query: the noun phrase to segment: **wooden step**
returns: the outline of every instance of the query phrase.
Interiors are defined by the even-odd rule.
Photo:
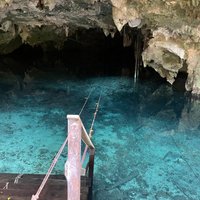
[[[16,178],[17,174],[0,174],[0,200],[7,200],[10,196],[11,200],[30,200],[32,195],[35,194],[41,183],[44,177],[44,175],[38,174],[26,174],[24,175],[19,179],[17,184],[14,184],[15,176]],[[51,175],[48,180],[43,190],[40,195],[40,200],[61,200],[66,199],[67,195],[67,182],[64,176],[65,175]],[[81,200],[87,200],[90,184],[90,182],[86,176],[82,176],[84,177],[81,177]],[[7,182],[9,182],[8,187],[8,189],[3,189]]]
[[[19,180],[18,178],[18,183],[23,183],[21,182],[28,184],[31,182],[31,183],[35,183],[42,182],[44,175],[38,174],[30,175],[32,174],[24,174]],[[0,174],[0,187],[1,189],[1,185],[7,182],[12,183],[10,182],[14,183],[15,179],[17,176],[17,174]],[[65,183],[66,179],[64,175],[51,175],[48,180],[48,182],[52,182],[56,180],[63,181],[64,181]],[[84,184],[90,184],[90,183],[87,176],[82,176],[81,179],[81,183]]]

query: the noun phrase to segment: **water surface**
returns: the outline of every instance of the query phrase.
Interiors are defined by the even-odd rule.
[[[91,96],[81,116],[87,131],[90,127],[95,107],[101,91],[102,95],[99,111],[95,123],[93,141],[96,148],[94,182],[94,200],[141,199],[173,199],[177,200],[192,199],[200,199],[200,191],[199,187],[200,181],[200,146],[200,102],[190,99],[186,94],[174,91],[169,85],[151,80],[142,81],[135,85],[132,78],[115,76],[88,77],[80,78],[66,76],[62,73],[44,72],[28,78],[24,81],[17,76],[6,73],[1,73],[0,91],[0,172],[17,173],[46,173],[53,158],[66,137],[66,114],[78,114],[88,94],[92,90]],[[55,174],[63,173],[64,164],[67,152],[65,149],[53,172]]]

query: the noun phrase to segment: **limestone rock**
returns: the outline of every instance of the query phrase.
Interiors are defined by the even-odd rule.
[[[127,0],[111,0],[113,6],[117,8],[121,8],[125,6],[127,2]]]
[[[56,5],[56,0],[44,0],[44,6],[47,6],[51,12],[55,7]]]
[[[183,46],[173,39],[167,31],[162,31],[162,32],[157,30],[153,35],[154,37],[149,41],[148,48],[144,50],[143,54],[142,55],[145,68],[147,65],[152,67],[162,76],[160,77],[166,78],[168,82],[172,84],[174,82],[178,72],[182,67],[183,62],[181,61],[186,58],[186,54]]]
[[[113,7],[113,11],[112,13],[114,22],[118,30],[121,31],[124,25],[129,22],[131,24],[135,27],[136,26],[140,24],[139,22],[138,24],[139,15],[137,11],[133,8],[130,8],[126,2],[127,1],[121,1],[121,3],[117,3],[114,1],[115,2],[114,5],[117,5]]]
[[[179,71],[185,70],[188,74],[188,79],[186,83],[186,89],[190,91],[194,94],[200,95],[200,80],[199,53],[194,53],[195,52],[200,52],[200,27],[199,23],[200,17],[200,4],[198,0],[154,0],[156,1],[142,0],[138,1],[134,0],[131,1],[121,0],[122,1],[112,0],[113,8],[113,19],[118,30],[121,31],[124,25],[128,23],[130,27],[140,27],[145,35],[145,30],[151,30],[151,37],[146,37],[144,43],[143,61],[145,66],[152,66],[161,76],[166,78],[169,83],[173,83]],[[186,62],[188,66],[187,69],[182,68],[183,64]],[[193,54],[191,51],[193,48]]]
[[[0,8],[4,8],[9,6],[9,4],[13,1],[11,0],[1,0],[0,3]]]
[[[186,88],[188,91],[192,91],[193,94],[200,95],[200,51],[198,51],[194,49],[189,49],[188,52],[188,57],[187,61],[188,67],[188,78],[186,84]]]
[[[141,23],[141,19],[139,18],[135,18],[137,19],[131,20],[128,21],[128,25],[133,28],[134,27],[139,27]]]
[[[20,45],[14,45],[12,50],[10,43],[20,38],[21,43],[27,43],[33,46],[36,45],[41,45],[46,42],[51,42],[55,43],[55,46],[61,46],[64,41],[79,28],[79,29],[83,29],[98,28],[107,29],[110,34],[114,36],[115,31],[116,27],[114,25],[112,18],[112,7],[110,3],[106,0],[89,0],[91,1],[83,0],[84,1],[76,0],[71,0],[67,1],[61,0],[33,0],[27,1],[21,0],[17,1],[7,0],[2,0],[0,3],[0,54],[4,54],[9,53],[16,49]],[[6,49],[8,46],[8,50]]]

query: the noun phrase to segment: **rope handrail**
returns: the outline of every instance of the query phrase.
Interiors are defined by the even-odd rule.
[[[50,168],[49,168],[47,173],[44,178],[38,190],[34,196],[33,194],[31,200],[38,200],[39,198],[39,196],[47,181],[51,173],[59,158],[62,152],[63,151],[66,144],[68,140],[68,137],[67,137],[59,150],[51,164]]]
[[[96,117],[99,107],[102,94],[102,92],[101,92],[97,103],[96,104],[96,108],[94,114],[94,115],[91,126],[89,132],[89,138],[93,137],[92,136],[94,123],[95,123]],[[83,165],[86,155],[88,148],[87,144],[86,147],[85,147],[83,155],[81,161],[81,165]]]
[[[32,196],[31,200],[38,200],[39,198],[39,196],[45,185],[49,177],[57,162],[60,156],[64,149],[64,147],[65,147],[68,140],[68,137],[67,137],[64,142],[60,148],[58,152],[54,158],[44,178],[42,182],[35,195],[32,195]],[[90,97],[93,90],[92,88],[89,94],[86,98],[84,103],[80,111],[79,116],[80,116],[88,101],[88,100]],[[96,110],[94,114],[94,117],[92,123],[90,131],[91,130],[92,130],[98,109],[100,101],[101,95],[100,96],[96,106]],[[87,144],[86,147],[88,147]],[[87,152],[87,149],[86,150]]]
[[[91,89],[89,94],[88,95],[85,99],[85,101],[79,113],[79,117],[80,116],[86,105],[88,101],[88,100],[90,97],[93,90],[94,89]]]
[[[20,174],[16,176],[14,182],[14,184],[18,184],[20,178],[22,178],[23,174]]]
[[[9,182],[6,182],[5,186],[1,189],[6,190],[7,190],[9,185]]]
[[[101,92],[97,103],[96,104],[96,108],[94,114],[93,120],[90,128],[89,135],[91,138],[92,136],[92,132],[93,128],[96,118],[96,117],[99,107],[102,94],[102,92]]]

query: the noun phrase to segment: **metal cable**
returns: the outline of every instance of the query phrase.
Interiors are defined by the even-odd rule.
[[[96,104],[96,108],[94,114],[93,120],[90,128],[89,135],[90,139],[92,137],[92,133],[94,124],[96,119],[96,117],[99,107],[102,94],[102,90],[99,96],[98,102]]]
[[[102,92],[101,92],[97,103],[96,104],[96,108],[94,114],[94,115],[91,126],[89,132],[89,138],[93,137],[92,136],[93,131],[93,127],[95,122],[96,117],[99,107],[102,94]],[[83,165],[86,155],[88,148],[87,144],[86,147],[85,147],[83,155],[81,161],[81,165]]]
[[[90,98],[91,94],[94,89],[91,89],[90,93],[88,95],[85,99],[85,101],[79,113],[79,117],[80,116],[85,107],[87,103],[89,98]]]

